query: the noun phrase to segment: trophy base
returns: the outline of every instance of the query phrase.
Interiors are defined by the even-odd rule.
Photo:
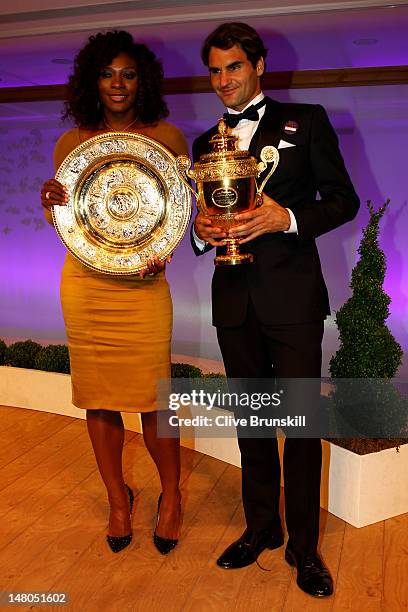
[[[247,253],[242,254],[238,253],[233,255],[223,255],[217,256],[214,260],[215,266],[237,265],[251,263],[255,260],[253,254]]]
[[[236,238],[228,238],[225,240],[226,244],[226,251],[224,255],[219,255],[214,259],[214,263],[216,266],[223,265],[238,265],[242,264],[251,263],[254,261],[254,256],[250,253],[240,253],[239,248],[239,240]]]

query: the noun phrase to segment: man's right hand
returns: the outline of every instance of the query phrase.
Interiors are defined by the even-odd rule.
[[[65,186],[55,179],[48,179],[43,185],[41,191],[41,203],[44,208],[49,209],[55,205],[66,205],[69,199],[67,190]]]
[[[202,213],[200,212],[197,216],[194,223],[194,230],[198,238],[214,246],[225,246],[225,238],[227,237],[227,233],[221,228],[216,226],[213,226],[211,220]]]

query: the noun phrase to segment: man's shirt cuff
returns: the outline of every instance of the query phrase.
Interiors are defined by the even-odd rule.
[[[289,230],[285,230],[284,233],[298,233],[297,223],[294,214],[291,209],[287,208],[287,210],[290,216],[290,225],[288,229]]]
[[[194,242],[196,246],[199,251],[204,251],[205,248],[207,244],[207,242],[200,239],[196,234],[195,229],[193,224],[192,233],[192,235]]]

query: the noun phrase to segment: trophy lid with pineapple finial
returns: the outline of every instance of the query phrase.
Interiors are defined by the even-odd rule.
[[[238,137],[234,135],[222,116],[218,123],[218,131],[209,141],[212,146],[212,152],[201,155],[199,160],[194,167],[194,171],[197,176],[197,180],[210,180],[210,177],[220,173],[227,174],[232,178],[242,178],[251,176],[256,177],[258,173],[257,160],[246,150],[240,150],[237,148],[238,144]],[[218,166],[219,172],[215,171]]]

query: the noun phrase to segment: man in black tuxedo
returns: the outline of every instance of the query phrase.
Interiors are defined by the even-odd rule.
[[[280,152],[279,166],[264,188],[262,206],[238,216],[239,223],[228,235],[240,238],[241,250],[252,252],[256,260],[251,265],[216,266],[212,286],[213,319],[228,378],[321,378],[321,347],[324,319],[330,313],[328,296],[314,239],[354,218],[359,208],[359,201],[345,167],[338,145],[338,140],[325,111],[320,105],[280,103],[262,95],[260,79],[265,69],[266,49],[257,32],[244,23],[225,23],[207,37],[202,50],[202,60],[209,69],[212,88],[227,108],[226,120],[239,140],[238,146],[258,158],[262,147],[274,145]],[[306,592],[315,596],[327,596],[333,592],[332,578],[317,552],[319,527],[321,454],[321,439],[286,438],[284,454],[285,510],[289,538],[285,553],[286,561],[297,568],[297,584]],[[284,544],[279,512],[280,466],[276,437],[248,438],[239,436],[242,466],[242,492],[247,528],[239,539],[229,546],[217,562],[222,568],[239,568],[252,564],[263,550],[276,548]],[[192,247],[198,256],[216,246],[218,252],[223,252],[227,234],[200,213],[196,217],[192,234]],[[217,130],[215,126],[195,140],[193,147],[194,160],[211,151],[210,139]]]

